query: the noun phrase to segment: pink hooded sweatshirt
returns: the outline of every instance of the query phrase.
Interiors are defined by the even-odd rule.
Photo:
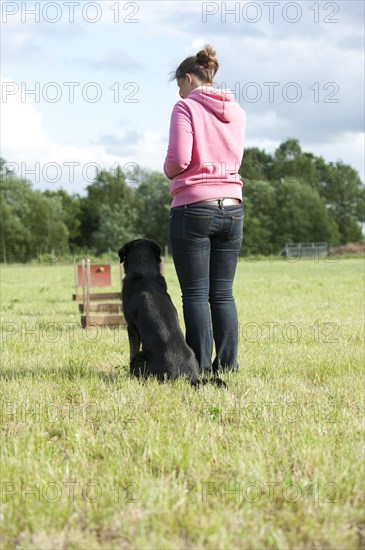
[[[164,165],[164,172],[167,178],[172,180],[170,191],[173,198],[171,208],[209,199],[224,198],[233,198],[242,199],[242,181],[238,172],[242,161],[245,139],[246,113],[235,100],[232,92],[204,86],[192,90],[186,98],[178,101],[174,106],[171,117],[168,149]]]

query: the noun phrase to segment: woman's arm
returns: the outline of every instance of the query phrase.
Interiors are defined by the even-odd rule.
[[[164,164],[164,173],[168,179],[172,179],[186,169],[190,164],[192,155],[193,137],[191,119],[190,113],[184,101],[182,100],[175,104],[171,115],[169,139],[169,143],[167,153]]]

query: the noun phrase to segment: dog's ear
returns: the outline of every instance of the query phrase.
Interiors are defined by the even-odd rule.
[[[120,259],[120,263],[123,263],[125,260],[128,253],[129,243],[127,243],[119,250],[118,254]]]
[[[153,249],[156,256],[160,259],[161,259],[161,248],[157,242],[153,241]]]

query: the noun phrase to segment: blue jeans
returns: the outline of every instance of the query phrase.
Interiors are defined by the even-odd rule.
[[[169,232],[173,258],[182,293],[183,309],[186,331],[186,341],[195,353],[200,366],[200,371],[238,370],[238,316],[232,290],[240,248],[242,243],[243,223],[243,210],[241,205],[236,205],[223,207],[215,206],[200,206],[189,205],[170,209]],[[216,354],[212,366],[213,340]]]

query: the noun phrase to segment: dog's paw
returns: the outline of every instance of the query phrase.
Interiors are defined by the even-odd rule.
[[[197,389],[199,386],[203,385],[212,384],[217,386],[223,388],[227,389],[228,387],[226,383],[221,379],[217,377],[213,376],[208,378],[204,377],[198,380],[194,381],[191,382],[193,386]]]

